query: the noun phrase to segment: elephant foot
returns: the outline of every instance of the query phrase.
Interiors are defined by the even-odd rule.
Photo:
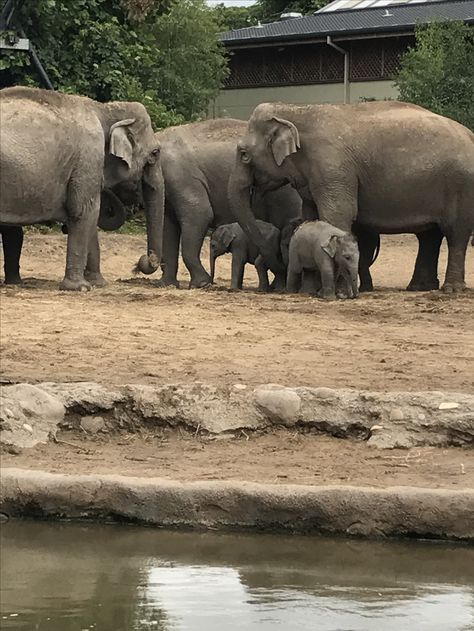
[[[335,293],[322,293],[322,292],[318,294],[318,297],[324,300],[331,301],[335,301],[337,298]]]
[[[75,280],[65,277],[59,286],[59,290],[70,291],[90,291],[92,287],[88,281],[84,279]]]
[[[189,283],[189,289],[198,289],[207,287],[211,285],[212,285],[211,278],[208,274],[206,277],[201,277],[197,279],[192,279]]]
[[[461,293],[465,291],[466,290],[466,286],[465,282],[445,282],[441,290],[445,293]]]
[[[359,288],[359,292],[362,293],[368,292],[372,292],[374,291],[373,284],[362,284],[362,282]]]
[[[104,287],[108,284],[107,282],[100,272],[99,273],[95,272],[88,272],[86,271],[84,275],[85,280],[90,283],[90,285],[97,287]]]
[[[406,289],[408,291],[430,291],[439,289],[439,281],[436,277],[436,279],[422,279],[418,280],[416,279],[412,279]]]
[[[23,282],[20,276],[18,275],[10,275],[5,277],[4,284],[7,285],[19,285]]]

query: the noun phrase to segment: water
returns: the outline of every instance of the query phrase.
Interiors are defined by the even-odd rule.
[[[254,631],[474,631],[474,548],[446,544],[361,541],[311,537],[172,533],[137,527],[11,522],[1,526],[1,630],[56,631]]]

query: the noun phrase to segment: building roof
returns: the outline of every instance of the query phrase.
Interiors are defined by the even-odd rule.
[[[474,24],[474,0],[434,0],[427,2],[390,4],[365,8],[336,10],[331,12],[319,11],[312,15],[229,31],[220,35],[221,41],[228,47],[269,42],[322,38],[328,35],[336,36],[373,33],[384,33],[413,30],[416,24],[429,22],[438,19],[462,20],[467,23]]]
[[[386,7],[390,5],[421,3],[431,1],[443,1],[441,0],[335,0],[322,8],[315,12],[316,13],[340,10],[357,9],[362,9],[370,7]]]

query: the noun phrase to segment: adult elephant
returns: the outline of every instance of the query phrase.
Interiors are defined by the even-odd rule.
[[[436,226],[447,239],[449,251],[444,290],[452,293],[465,289],[464,277],[466,249],[474,222],[474,134],[462,125],[417,106],[395,102],[384,102],[341,106],[333,105],[316,105],[300,106],[278,103],[268,103],[257,106],[249,121],[247,135],[238,144],[236,163],[229,184],[229,197],[232,209],[243,229],[256,244],[273,270],[280,270],[280,265],[260,234],[249,202],[251,189],[256,186],[265,191],[290,183],[298,190],[306,206],[316,208],[320,218],[344,230],[350,230],[354,222],[374,233],[421,233]]]
[[[210,284],[212,278],[201,263],[200,254],[205,236],[209,228],[236,221],[228,196],[228,182],[234,165],[236,143],[248,127],[246,122],[233,119],[216,119],[169,128],[156,134],[161,146],[161,164],[165,185],[165,206],[162,285],[178,285],[177,275],[180,240],[183,260],[191,276],[190,287],[198,288]],[[301,198],[289,185],[277,191],[262,194],[255,190],[250,199],[252,211],[257,218],[271,223],[280,229],[291,218],[301,214]]]
[[[133,184],[143,181],[148,233],[148,253],[139,260],[139,268],[146,273],[157,270],[161,258],[163,221],[163,185],[159,163],[159,144],[154,135],[148,113],[142,104],[125,102],[99,103],[88,98],[33,88],[16,87],[0,90],[0,112],[2,124],[1,144],[0,205],[0,226],[18,226],[55,221],[66,223],[68,232],[66,270],[60,289],[81,290],[105,283],[100,271],[100,258],[97,229],[103,187],[112,188],[122,182]],[[116,210],[103,215],[104,221],[113,227],[123,222],[123,216],[114,217]]]

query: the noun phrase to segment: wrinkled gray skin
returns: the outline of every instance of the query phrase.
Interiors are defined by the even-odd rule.
[[[139,266],[146,272],[157,269],[161,257],[163,212],[163,187],[159,180],[159,145],[152,130],[150,118],[143,105],[136,103],[117,102],[102,104],[87,98],[68,95],[46,90],[19,87],[0,90],[0,99],[2,130],[1,145],[0,202],[0,226],[18,226],[55,221],[66,223],[68,231],[66,270],[60,288],[70,290],[87,290],[92,286],[106,284],[100,272],[100,256],[97,232],[102,187],[112,188],[122,182],[136,183],[143,180],[147,183],[144,195],[146,199],[148,235],[148,253],[140,259]]]
[[[249,202],[250,192],[255,186],[262,191],[273,190],[288,183],[295,187],[303,198],[303,213],[305,217],[315,216],[349,232],[354,222],[375,234],[412,232],[419,234],[437,227],[447,239],[449,252],[444,288],[448,293],[465,290],[465,259],[466,249],[474,224],[474,134],[462,125],[416,106],[395,102],[380,102],[351,105],[316,105],[300,106],[278,103],[262,103],[254,111],[249,121],[247,134],[239,141],[235,166],[229,182],[229,200],[239,223],[261,252],[272,271],[280,270],[280,263],[268,249],[255,221]]]
[[[209,228],[235,221],[227,195],[229,177],[234,165],[236,144],[247,128],[247,122],[231,119],[217,119],[169,128],[155,135],[161,144],[161,163],[165,184],[165,207],[162,285],[178,285],[177,274],[180,241],[183,260],[191,276],[190,287],[203,287],[211,283],[210,276],[201,263],[200,256],[203,241]],[[289,185],[279,190],[262,195],[256,191],[250,200],[252,211],[257,218],[267,221],[280,228],[292,217],[298,216],[301,212],[301,198]],[[284,285],[284,275],[280,274],[281,280]]]
[[[216,258],[226,253],[232,253],[231,289],[242,289],[245,266],[247,263],[254,264],[258,274],[259,280],[258,292],[270,292],[270,286],[268,278],[268,269],[256,246],[249,240],[238,223],[220,225],[212,234],[210,241],[210,258],[211,282],[214,282]],[[268,242],[272,245],[277,256],[280,245],[280,231],[270,223],[257,220],[258,227]]]
[[[287,275],[287,292],[294,293],[299,291],[301,284],[301,276],[304,270],[314,270],[320,278],[321,287],[320,296],[326,299],[336,299],[336,287],[340,278],[344,281],[343,294],[346,296],[356,298],[358,294],[358,277],[359,255],[357,241],[353,235],[337,228],[323,221],[309,221],[302,224],[296,229],[290,241],[289,248],[289,257]]]

